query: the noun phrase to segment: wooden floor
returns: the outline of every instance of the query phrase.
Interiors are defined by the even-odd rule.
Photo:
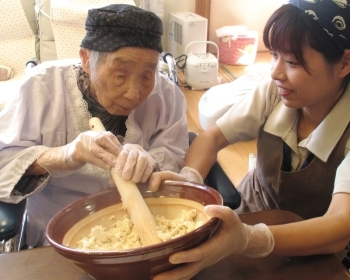
[[[231,145],[220,151],[218,155],[218,160],[221,165],[235,186],[239,183],[248,171],[249,153],[256,153],[256,140],[248,142],[242,142]],[[223,64],[220,64],[219,70],[219,74],[222,78],[222,83],[230,82],[243,74],[253,70],[257,70],[264,75],[269,75],[269,66],[270,54],[267,52],[258,53],[254,64],[250,66],[235,66]],[[202,132],[202,129],[199,123],[198,110],[198,104],[201,97],[204,94],[205,90],[191,90],[181,87],[182,90],[187,100],[187,117],[189,130],[198,133]]]

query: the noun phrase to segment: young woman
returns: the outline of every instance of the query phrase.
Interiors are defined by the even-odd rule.
[[[206,206],[206,214],[222,219],[222,225],[215,235],[202,245],[189,251],[176,253],[169,258],[171,263],[184,263],[184,265],[172,271],[159,275],[153,279],[189,279],[202,269],[231,254],[241,254],[253,257],[261,257],[271,254],[286,255],[290,256],[335,253],[346,247],[350,239],[350,153],[346,153],[350,145],[350,84],[350,6],[336,1],[325,0],[315,1],[291,1],[274,12],[268,21],[264,30],[264,43],[271,52],[271,77],[264,81],[241,102],[232,107],[213,127],[200,134],[191,145],[185,161],[186,166],[179,174],[167,173],[156,173],[151,176],[150,188],[156,188],[161,179],[185,179],[200,182],[205,177],[216,158],[218,151],[230,144],[242,141],[248,141],[258,137],[257,168],[246,175],[238,187],[242,197],[242,205],[234,212],[227,207],[215,206]],[[297,223],[268,227],[264,224],[250,226],[241,223],[236,213],[250,212],[276,208],[292,211],[302,216],[306,220]]]

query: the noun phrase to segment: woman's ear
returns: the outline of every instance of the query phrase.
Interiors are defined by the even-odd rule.
[[[84,71],[88,74],[90,74],[90,59],[89,54],[90,56],[90,51],[88,49],[84,48],[80,48],[79,53],[81,61],[81,65]]]
[[[343,55],[342,60],[341,76],[343,77],[347,76],[350,72],[350,50],[346,50]]]

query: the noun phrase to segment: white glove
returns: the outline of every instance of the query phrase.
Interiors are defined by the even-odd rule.
[[[121,149],[121,145],[118,140],[117,137],[110,132],[102,132],[88,131],[78,135],[78,136],[73,142],[61,147],[49,148],[40,155],[37,159],[38,164],[49,172],[52,177],[59,177],[66,176],[74,172],[79,169],[87,163],[91,163],[104,169],[108,170],[116,164],[116,159]]]
[[[203,184],[203,179],[197,170],[194,169],[190,167],[184,166],[179,173],[177,173],[170,171],[166,171],[154,172],[151,176],[149,182],[149,190],[153,192],[158,190],[159,187],[162,181],[166,180],[183,181],[195,182],[196,183]]]
[[[174,269],[167,271],[155,276],[154,279],[190,279],[203,269],[216,263],[220,260],[232,254],[239,254],[246,255],[250,257],[262,257],[268,255],[273,250],[274,244],[274,239],[269,229],[265,224],[261,224],[250,226],[242,223],[238,215],[228,207],[217,205],[208,205],[204,207],[204,213],[209,217],[216,217],[222,221],[212,236],[199,246],[185,251],[176,252],[169,257],[169,262],[173,264],[185,264]]]
[[[146,182],[151,174],[155,169],[157,165],[156,160],[146,151],[138,144],[125,144],[120,152],[115,166],[115,170],[117,174],[125,180],[130,180],[135,183],[142,182]]]
[[[179,173],[180,174],[186,177],[186,180],[190,182],[194,182],[200,184],[204,184],[203,178],[202,177],[198,171],[190,167],[186,166],[182,168]]]
[[[246,230],[246,237],[247,235],[246,243],[241,253],[249,257],[255,258],[264,257],[270,254],[274,247],[275,241],[274,243],[274,238],[269,228],[266,224],[261,223],[251,226],[252,225],[243,224]]]

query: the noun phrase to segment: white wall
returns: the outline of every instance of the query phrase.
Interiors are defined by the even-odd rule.
[[[224,26],[239,25],[243,25],[247,26],[249,30],[258,31],[259,34],[258,51],[266,50],[262,40],[262,32],[265,24],[270,15],[286,1],[284,0],[211,0],[211,13],[209,33],[209,40],[218,44],[218,39],[214,30]]]
[[[246,25],[249,30],[258,31],[259,37],[258,50],[262,51],[266,50],[262,41],[262,32],[265,24],[268,18],[272,13],[275,10],[283,4],[287,0],[211,0],[211,13],[209,31],[209,40],[218,44],[218,39],[214,30],[224,26],[237,25]],[[195,8],[195,0],[163,0],[164,2],[165,9],[163,21],[164,33],[162,40],[163,46],[166,51],[167,48],[167,38],[168,24],[167,15],[171,12],[194,12]],[[216,49],[210,46],[209,51],[212,52]],[[135,0],[136,5],[139,5],[140,0]]]
[[[171,12],[194,12],[195,10],[195,0],[163,0],[164,2],[164,9],[163,28],[164,34],[162,38],[162,44],[165,51],[167,50],[167,44],[168,24],[168,14]],[[134,0],[137,6],[139,6],[140,0]]]

